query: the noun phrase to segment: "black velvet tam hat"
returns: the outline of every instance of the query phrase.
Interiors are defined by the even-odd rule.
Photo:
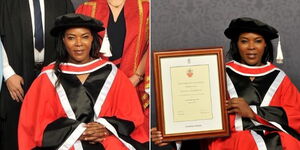
[[[271,40],[277,38],[278,38],[278,31],[273,27],[258,20],[251,18],[244,17],[242,18],[238,18],[231,21],[228,28],[226,29],[224,33],[227,38],[232,39],[236,38],[242,33],[248,32],[252,32],[257,33],[261,35],[265,38]]]
[[[91,17],[79,14],[70,13],[58,17],[56,18],[55,25],[51,30],[50,32],[52,36],[57,36],[62,32],[69,28],[76,27],[84,27],[88,28],[92,31],[97,32],[101,31],[105,29],[102,22]]]

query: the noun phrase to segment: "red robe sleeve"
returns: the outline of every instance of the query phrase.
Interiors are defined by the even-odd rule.
[[[18,133],[19,147],[20,150],[29,150],[42,145],[43,133],[48,124],[62,116],[65,116],[65,114],[58,100],[57,101],[58,96],[52,84],[48,78],[46,74],[41,74],[33,83],[26,95],[23,102],[20,114],[18,129]]]
[[[136,107],[140,105],[140,104],[136,91],[132,84],[128,79],[125,74],[121,71],[118,71],[114,80],[113,85],[112,85],[100,112],[100,117],[104,116],[108,117],[115,116],[120,119],[127,120],[133,122],[136,128],[131,134],[131,137],[136,140],[142,143],[148,140],[148,135],[144,132],[136,129],[144,123],[144,115],[141,107]]]
[[[288,120],[288,122],[289,126],[295,130],[300,134],[300,128],[299,124],[300,120],[300,95],[298,90],[288,77],[286,76],[283,80],[281,84],[274,95],[270,105],[274,106],[278,106],[283,107],[284,111],[285,110]]]

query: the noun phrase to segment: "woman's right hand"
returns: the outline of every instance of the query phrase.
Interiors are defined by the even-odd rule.
[[[226,104],[227,110],[229,114],[233,113],[237,113],[238,114],[242,117],[249,118],[255,120],[255,114],[252,110],[247,102],[244,98],[238,97],[240,98],[233,98],[229,100],[226,101]]]
[[[153,143],[161,147],[162,146],[168,145],[169,144],[168,142],[164,142],[162,141],[163,139],[161,132],[162,131],[158,131],[157,128],[152,128],[151,131],[151,139]]]

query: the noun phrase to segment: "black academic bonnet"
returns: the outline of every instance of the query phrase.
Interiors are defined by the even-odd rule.
[[[256,19],[245,17],[241,18],[234,19],[230,22],[229,26],[225,31],[224,33],[227,38],[232,39],[236,38],[242,33],[248,32],[252,32],[257,33],[261,35],[265,38],[271,40],[277,38],[278,38],[278,32],[275,28]]]
[[[51,35],[56,37],[57,36],[62,32],[69,28],[78,27],[84,27],[88,28],[92,31],[97,32],[101,31],[105,29],[102,22],[91,17],[80,14],[68,13],[70,14],[67,14],[57,17],[55,21],[55,26],[50,30]]]

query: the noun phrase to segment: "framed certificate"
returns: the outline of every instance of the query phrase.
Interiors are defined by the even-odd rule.
[[[154,52],[154,69],[156,100],[157,128],[162,132],[163,141],[169,141],[206,138],[225,136],[229,135],[228,117],[225,106],[226,95],[224,63],[223,58],[223,48],[204,48],[202,49],[195,49],[175,50],[159,52]]]

